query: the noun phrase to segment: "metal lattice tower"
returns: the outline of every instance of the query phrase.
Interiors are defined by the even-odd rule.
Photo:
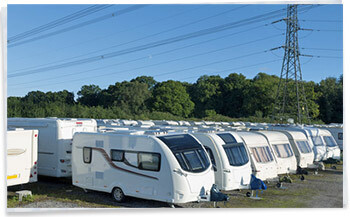
[[[298,123],[303,123],[303,121],[308,120],[309,122],[309,116],[307,104],[302,77],[299,56],[300,56],[298,40],[298,30],[300,30],[297,14],[297,5],[287,5],[287,17],[283,19],[286,23],[287,26],[286,31],[286,36],[285,45],[281,47],[284,48],[284,55],[279,83],[274,106],[273,113],[274,118],[278,118],[281,120],[286,120],[289,118],[296,118]]]

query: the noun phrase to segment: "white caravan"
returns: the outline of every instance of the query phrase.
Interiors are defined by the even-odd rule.
[[[340,158],[341,154],[340,149],[337,144],[331,133],[326,129],[317,129],[319,130],[319,134],[322,138],[324,143],[326,146],[326,151],[325,160],[329,159],[340,160]]]
[[[236,132],[241,137],[245,144],[250,154],[250,158],[252,167],[252,171],[254,175],[258,178],[262,180],[273,180],[278,178],[277,169],[277,163],[275,158],[272,153],[267,140],[263,135],[258,134],[251,132]]]
[[[97,125],[95,120],[91,119],[71,119],[49,118],[8,118],[8,127],[18,127],[26,129],[36,129],[39,131],[38,142],[38,174],[41,175],[56,177],[71,177],[71,161],[72,139],[75,132],[97,132]]]
[[[82,188],[112,193],[112,195],[116,201],[121,202],[128,196],[167,202],[172,204],[177,203],[183,203],[200,200],[209,197],[211,188],[214,183],[214,172],[208,156],[203,147],[194,137],[188,134],[175,134],[162,136],[148,135],[129,135],[114,133],[76,133],[73,140],[72,157],[72,184]]]
[[[220,190],[226,190],[224,191],[239,189],[249,189],[249,186],[252,172],[250,159],[249,158],[248,152],[242,140],[236,133],[232,132],[222,132],[218,133],[195,133],[193,134],[201,143],[205,148],[209,156],[214,167],[215,179],[215,183]]]
[[[16,185],[28,183],[37,181],[37,171],[38,131],[34,130],[12,129],[7,131],[7,180],[7,186],[11,186]]]
[[[284,125],[282,126],[269,126],[268,130],[278,130],[287,131],[285,130],[292,131],[298,131],[303,133],[306,137],[308,141],[309,145],[312,149],[314,153],[314,160],[315,162],[319,162],[325,160],[326,150],[327,152],[326,147],[322,142],[315,145],[315,141],[319,141],[323,139],[313,132],[318,130],[317,129],[317,128],[304,127],[295,125]]]
[[[343,150],[343,127],[341,126],[330,126],[328,127],[322,127],[322,129],[325,129],[329,131],[332,135],[340,149],[341,150]]]
[[[273,154],[276,159],[277,163],[277,174],[288,174],[290,173],[295,174],[297,170],[297,161],[289,141],[288,137],[284,134],[280,132],[274,131],[257,131],[256,133],[263,135],[268,141],[272,150]]]
[[[284,131],[282,130],[278,132],[280,132],[284,133],[288,138],[294,153],[297,160],[297,165],[301,168],[313,168],[316,166],[313,164],[314,160],[314,153],[310,145],[309,144],[308,140],[304,133],[296,131]]]

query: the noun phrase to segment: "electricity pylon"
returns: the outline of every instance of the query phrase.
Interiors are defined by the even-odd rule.
[[[283,19],[286,23],[287,26],[286,31],[286,36],[285,45],[279,48],[284,48],[284,55],[281,72],[280,79],[276,96],[273,111],[273,117],[282,120],[286,120],[289,118],[296,118],[298,123],[302,124],[305,119],[309,121],[309,116],[307,104],[303,82],[301,69],[299,57],[300,56],[298,40],[298,31],[301,30],[299,26],[297,12],[297,5],[287,5],[287,17]]]

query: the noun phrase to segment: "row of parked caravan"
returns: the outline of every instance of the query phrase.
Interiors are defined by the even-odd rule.
[[[222,194],[217,190],[254,189],[252,182],[255,177],[261,180],[278,180],[279,175],[299,172],[304,168],[316,168],[318,162],[332,158],[336,160],[340,160],[340,150],[330,132],[324,129],[309,127],[264,125],[262,131],[260,126],[247,126],[248,124],[220,122],[197,122],[108,120],[78,119],[36,118],[8,118],[8,128],[19,128],[23,130],[8,131],[8,185],[19,177],[30,176],[34,182],[34,174],[57,177],[72,177],[73,185],[86,189],[112,193],[113,197],[120,202],[127,196],[156,200],[171,203],[184,203],[194,201],[226,200],[227,196]],[[19,172],[20,163],[14,159],[22,154],[13,144],[25,144],[22,150],[30,150],[32,146],[38,145],[32,151],[31,160],[25,175]],[[11,140],[13,132],[31,132],[32,137],[27,139],[21,135],[16,135],[17,141]],[[31,139],[30,145],[24,141]]]

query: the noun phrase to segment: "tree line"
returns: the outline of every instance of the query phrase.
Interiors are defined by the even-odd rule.
[[[195,83],[182,82],[171,80],[159,82],[150,76],[140,76],[129,81],[117,82],[105,89],[101,89],[98,85],[91,84],[82,86],[75,99],[74,93],[66,90],[52,92],[30,91],[23,97],[8,97],[8,117],[65,117],[107,119],[142,119],[195,120],[236,121],[273,122],[272,117],[275,99],[279,82],[279,77],[259,72],[254,78],[250,79],[241,74],[232,73],[224,78],[217,75],[213,76],[202,75]],[[329,123],[334,122],[343,123],[343,76],[339,78],[329,77],[317,83],[312,81],[304,82],[305,92],[310,116],[313,122]],[[292,103],[287,106],[294,106]]]

